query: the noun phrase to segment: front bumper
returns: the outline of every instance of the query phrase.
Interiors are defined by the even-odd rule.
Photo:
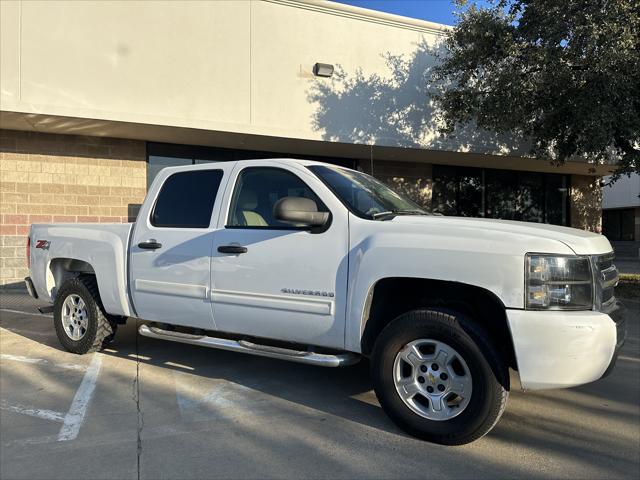
[[[546,389],[570,387],[595,381],[611,371],[618,353],[626,335],[623,321],[616,322],[607,314],[591,311],[542,311],[506,310],[513,341],[522,389]]]
[[[625,342],[627,335],[626,322],[624,318],[622,307],[618,307],[614,312],[609,314],[616,326],[616,344],[613,356],[607,368],[601,377],[607,376],[613,371],[620,351]]]

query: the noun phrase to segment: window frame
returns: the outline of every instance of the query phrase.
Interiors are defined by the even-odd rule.
[[[203,230],[211,228],[215,206],[221,192],[221,187],[223,187],[223,182],[225,174],[224,169],[214,168],[209,169],[193,170],[187,170],[174,172],[166,176],[166,177],[159,186],[152,206],[149,212],[148,221],[150,226],[156,229],[167,229],[171,228],[176,229],[188,229]],[[209,221],[206,226],[187,226],[170,224],[172,225],[157,225],[154,221],[154,217],[160,196],[168,180],[176,175],[193,173],[191,172],[219,172],[221,175],[217,190],[214,197],[209,216]]]
[[[355,209],[337,193],[333,186],[316,172],[311,168],[318,165],[316,163],[311,165],[306,165],[305,168],[326,187],[327,187],[335,198],[351,213],[355,216],[362,219],[372,221],[376,221],[376,219],[370,216],[361,213]],[[388,185],[380,179],[367,173],[354,169],[350,169],[357,172],[371,177],[387,186],[390,189],[395,191],[392,187]],[[349,170],[349,168],[336,165],[332,165],[329,168],[333,167],[337,169],[342,169]],[[409,197],[409,200],[416,204],[420,208],[424,210],[425,209],[411,199]]]
[[[273,166],[246,166],[237,172],[234,179],[234,185],[229,198],[224,227],[225,229],[242,230],[262,230],[285,231],[307,231],[313,233],[322,233],[329,229],[332,223],[333,213],[322,199],[313,188],[298,175],[294,172],[285,168]],[[322,203],[317,207],[324,207],[329,214],[329,218],[327,222],[324,226],[320,227],[291,226],[259,226],[229,225],[232,213],[232,208],[238,189],[239,180],[242,174],[248,170],[257,170],[255,169],[283,171],[294,176],[308,188],[317,198]]]

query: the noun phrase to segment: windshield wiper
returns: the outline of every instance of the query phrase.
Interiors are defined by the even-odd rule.
[[[372,214],[372,219],[383,219],[388,217],[392,218],[398,215],[430,215],[424,211],[418,210],[388,210],[390,211],[385,211]]]

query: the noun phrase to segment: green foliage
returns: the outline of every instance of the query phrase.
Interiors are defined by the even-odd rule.
[[[636,284],[640,285],[640,274],[626,274],[622,273],[619,277],[620,279],[620,283],[625,283]]]
[[[562,163],[571,158],[580,157],[599,163],[618,163],[617,176],[640,171],[640,1],[633,0],[493,0],[489,7],[481,8],[472,5],[460,14],[460,21],[446,41],[446,52],[436,70],[435,79],[449,81],[454,85],[435,98],[441,110],[442,133],[452,133],[457,126],[474,122],[480,127],[500,133],[512,132],[530,139],[534,156]]]

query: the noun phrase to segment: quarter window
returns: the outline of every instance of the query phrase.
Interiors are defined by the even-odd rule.
[[[175,173],[166,179],[159,193],[151,218],[152,225],[159,227],[197,228],[208,228],[210,223],[213,207],[223,174],[222,170],[198,170],[194,171]]]
[[[277,220],[272,213],[277,201],[285,197],[302,197],[311,199],[317,204],[318,211],[327,212],[328,210],[313,191],[296,175],[283,169],[267,167],[254,167],[245,169],[239,174],[231,204],[227,227],[264,228],[277,228],[288,229],[295,228],[288,224]]]

